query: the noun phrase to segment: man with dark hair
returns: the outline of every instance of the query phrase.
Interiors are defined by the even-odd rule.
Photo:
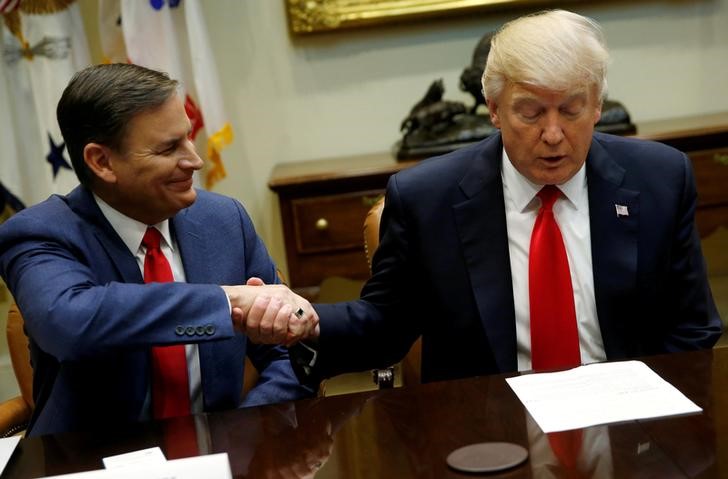
[[[309,303],[281,285],[245,286],[251,276],[272,284],[278,282],[275,267],[243,207],[233,199],[194,189],[192,175],[203,166],[188,135],[191,127],[175,82],[164,74],[135,65],[117,64],[88,67],[74,76],[60,99],[56,116],[81,185],[66,196],[54,196],[15,215],[0,227],[0,270],[24,316],[34,370],[35,409],[27,434],[32,435],[102,427],[106,430],[112,424],[295,399],[313,394],[297,383],[284,348],[253,344],[245,334],[244,319],[250,310],[276,306],[276,314],[265,316],[256,327],[257,334],[270,342],[295,341],[317,318]],[[244,356],[248,356],[260,374],[257,385],[243,398]]]

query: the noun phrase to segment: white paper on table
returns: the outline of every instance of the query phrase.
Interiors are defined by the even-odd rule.
[[[142,463],[162,463],[166,462],[166,458],[159,447],[151,447],[153,448],[144,449],[122,454],[106,457],[102,459],[104,465],[106,469],[112,469],[120,467],[126,467]]]
[[[203,477],[207,479],[233,479],[227,453],[216,454],[192,457],[167,461],[162,463],[154,462],[146,462],[119,468],[98,470],[57,476],[49,476],[45,479],[126,479],[130,477],[142,479],[197,479]]]
[[[699,412],[703,410],[639,360],[592,364],[561,372],[530,374],[505,379],[544,432],[562,431],[615,422]]]
[[[0,438],[0,474],[2,474],[14,451],[21,438],[20,436],[14,436],[7,438]]]

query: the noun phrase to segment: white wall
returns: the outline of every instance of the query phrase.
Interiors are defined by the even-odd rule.
[[[275,258],[283,267],[285,260],[282,233],[275,195],[266,186],[272,167],[278,163],[389,150],[399,136],[398,127],[402,119],[434,79],[444,78],[447,99],[470,101],[458,88],[459,76],[480,36],[523,12],[488,13],[392,26],[385,26],[304,37],[293,37],[288,33],[283,0],[222,0],[204,2],[212,43],[217,46],[217,62],[237,138],[225,155],[229,176],[215,190],[242,199]],[[608,80],[612,97],[625,103],[636,122],[728,110],[728,0],[666,1],[638,1],[568,5],[574,10],[593,17],[603,25],[614,58]]]

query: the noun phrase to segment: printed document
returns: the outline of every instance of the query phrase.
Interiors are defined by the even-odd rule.
[[[600,424],[701,412],[702,409],[640,361],[625,361],[592,364],[561,372],[528,374],[505,379],[534,419],[545,433],[581,428]]]

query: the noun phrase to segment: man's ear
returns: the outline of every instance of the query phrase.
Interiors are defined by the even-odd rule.
[[[117,179],[112,167],[110,158],[111,150],[107,147],[103,145],[95,143],[88,143],[84,148],[83,152],[85,164],[100,180],[106,183],[115,183]]]
[[[500,129],[500,121],[498,111],[498,106],[496,102],[490,99],[486,99],[486,104],[488,108],[490,117],[492,123],[495,127]]]
[[[603,103],[601,100],[595,111],[594,124],[596,125],[599,121],[601,117]]]

